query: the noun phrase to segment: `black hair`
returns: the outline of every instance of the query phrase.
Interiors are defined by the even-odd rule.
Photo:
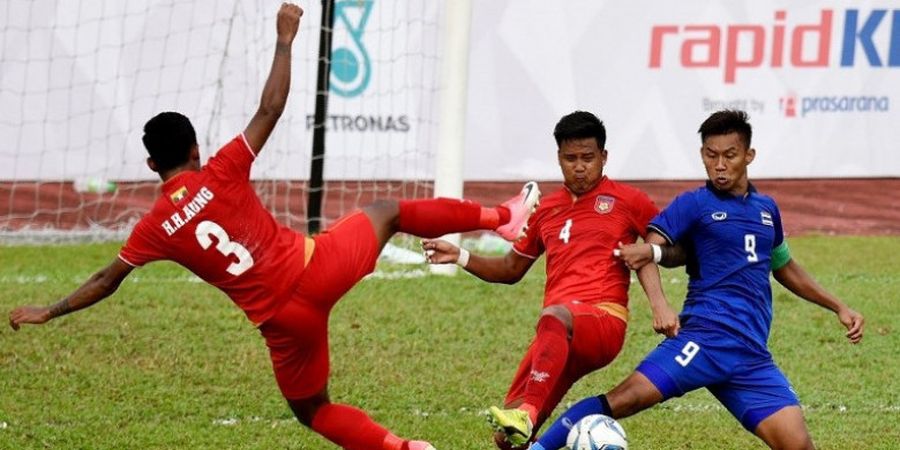
[[[745,111],[739,110],[720,110],[709,116],[701,125],[698,131],[701,136],[701,142],[705,142],[708,136],[724,135],[732,133],[736,133],[741,136],[747,148],[750,148],[752,133],[752,128],[749,122],[749,116]]]
[[[156,164],[158,172],[163,172],[182,165],[189,161],[191,149],[197,144],[196,133],[189,119],[185,116],[176,112],[162,112],[147,121],[143,128],[144,134],[142,138],[143,143],[151,158]]]
[[[563,142],[577,139],[594,138],[600,150],[605,149],[606,131],[603,122],[598,119],[594,114],[584,111],[576,111],[562,117],[555,126],[553,134],[557,144],[559,147]]]

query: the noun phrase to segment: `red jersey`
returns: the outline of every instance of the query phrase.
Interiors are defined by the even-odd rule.
[[[180,264],[205,281],[224,291],[246,314],[257,325],[270,318],[292,290],[299,275],[304,271],[307,251],[311,253],[312,248],[303,235],[279,224],[259,200],[249,180],[251,166],[256,156],[243,135],[239,135],[219,150],[200,171],[184,171],[162,183],[162,194],[153,207],[137,224],[119,254],[119,258],[128,264],[137,267],[156,260],[170,260]]]
[[[622,262],[612,255],[619,241],[625,244],[635,243],[637,236],[646,237],[647,224],[660,211],[647,195],[634,187],[613,181],[604,176],[595,188],[577,198],[566,188],[540,198],[540,206],[530,220],[526,236],[514,245],[513,250],[525,257],[535,259],[547,252],[544,307],[577,299],[583,303],[615,302],[627,307],[630,272]]]

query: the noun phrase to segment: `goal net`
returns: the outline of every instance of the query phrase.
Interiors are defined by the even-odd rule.
[[[156,198],[160,180],[147,168],[141,139],[143,123],[160,111],[178,111],[190,117],[196,129],[203,162],[243,129],[255,111],[274,54],[276,3],[259,1],[172,0],[149,2],[141,0],[9,0],[0,4],[0,152],[0,196],[8,203],[0,211],[0,232],[3,242],[123,239]],[[379,198],[430,197],[433,193],[437,126],[442,2],[429,1],[336,0],[330,99],[326,124],[325,189],[322,225],[359,206]],[[287,109],[251,172],[260,197],[280,222],[305,232],[321,2],[308,2],[293,52],[293,81]]]

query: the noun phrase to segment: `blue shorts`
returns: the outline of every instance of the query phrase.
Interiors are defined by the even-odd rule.
[[[761,421],[787,406],[799,405],[799,401],[788,380],[774,362],[769,352],[751,348],[730,332],[720,329],[714,329],[715,325],[695,319],[688,320],[675,338],[667,338],[643,360],[636,370],[646,376],[661,392],[664,400],[679,396],[702,387],[707,388],[747,430],[754,432]]]

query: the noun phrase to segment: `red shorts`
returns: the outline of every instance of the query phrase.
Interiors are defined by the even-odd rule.
[[[618,354],[623,346],[627,325],[625,321],[592,304],[577,302],[562,303],[573,315],[573,330],[569,345],[569,352],[565,369],[550,393],[538,415],[537,428],[546,419],[575,382],[584,376],[609,364]],[[517,406],[522,403],[525,397],[526,386],[531,376],[531,367],[535,345],[533,341],[522,360],[504,402],[507,407]]]
[[[329,373],[329,355],[327,326],[330,312],[335,303],[361,279],[374,270],[379,252],[379,244],[370,220],[363,212],[357,212],[343,218],[323,233],[314,237],[315,249],[309,264],[298,281],[297,287],[292,296],[276,314],[259,327],[269,349],[277,382],[284,397],[291,400],[307,398],[319,392],[326,387]]]

